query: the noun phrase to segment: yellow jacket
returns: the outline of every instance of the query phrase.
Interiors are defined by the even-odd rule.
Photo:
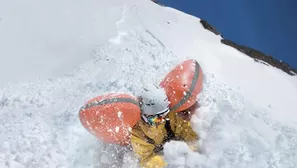
[[[157,126],[151,126],[147,124],[142,120],[141,120],[133,127],[132,131],[131,142],[132,148],[139,158],[141,167],[146,168],[159,168],[164,167],[167,165],[158,153],[162,148],[165,142],[173,138],[170,134],[169,136],[166,127],[170,126],[164,122]],[[182,140],[186,142],[190,142],[198,140],[198,135],[192,130],[191,125],[189,120],[185,120],[181,117],[175,112],[171,112],[165,118],[169,119],[170,125],[171,131],[174,135],[174,140]]]

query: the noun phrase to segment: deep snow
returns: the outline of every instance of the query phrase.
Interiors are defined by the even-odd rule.
[[[131,152],[125,152],[123,148],[113,145],[104,144],[88,133],[81,125],[78,119],[78,111],[85,101],[101,94],[112,92],[122,92],[137,94],[143,84],[160,81],[175,65],[188,58],[195,58],[204,70],[205,79],[203,93],[198,97],[201,105],[192,121],[201,138],[199,142],[200,153],[191,152],[182,142],[171,142],[165,145],[165,157],[171,167],[209,167],[228,168],[249,167],[258,168],[271,167],[293,168],[297,167],[297,79],[275,68],[256,63],[250,58],[234,49],[220,43],[220,37],[204,29],[197,18],[173,9],[159,6],[148,0],[111,0],[107,1],[99,0],[57,0],[45,1],[29,0],[25,1],[17,0],[0,0],[0,85],[0,168],[20,168],[69,167],[73,168],[96,167],[137,167],[137,163]]]

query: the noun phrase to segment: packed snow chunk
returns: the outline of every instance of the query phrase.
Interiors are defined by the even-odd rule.
[[[115,132],[118,133],[120,128],[118,126],[115,128]]]
[[[164,157],[170,168],[171,167],[185,167],[194,168],[198,167],[209,168],[212,166],[206,164],[208,163],[205,161],[207,160],[206,156],[203,155],[197,152],[192,151],[189,147],[185,142],[177,141],[170,141],[164,145]]]
[[[118,118],[122,118],[122,113],[124,113],[120,111],[117,113],[118,117]]]
[[[132,132],[132,128],[130,127],[128,127],[128,131],[131,132]]]

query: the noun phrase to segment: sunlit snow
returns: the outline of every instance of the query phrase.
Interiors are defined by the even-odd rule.
[[[115,92],[138,94],[144,84],[158,82],[173,68],[183,60],[191,58],[196,59],[202,67],[205,76],[203,92],[199,96],[200,107],[192,119],[193,126],[199,135],[199,152],[192,152],[185,143],[172,141],[165,145],[165,158],[170,167],[233,168],[245,167],[258,168],[272,167],[297,168],[297,76],[290,76],[278,69],[258,63],[236,50],[220,43],[220,37],[204,29],[197,18],[168,7],[162,7],[148,0],[91,0],[87,1],[77,0],[50,0],[45,1],[29,0],[0,0],[0,153],[0,168],[7,168],[58,168],[137,167],[137,161],[132,152],[119,146],[106,144],[97,139],[82,127],[78,117],[78,110],[88,100],[98,95]],[[115,132],[120,128],[116,128],[111,132]]]

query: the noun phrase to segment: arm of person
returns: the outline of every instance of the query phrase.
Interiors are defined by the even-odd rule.
[[[199,107],[199,103],[196,101],[191,107],[183,111],[177,113],[178,116],[187,121],[191,121],[190,120],[192,116],[193,115],[194,115],[196,111]]]
[[[162,168],[166,167],[167,164],[165,162],[162,156],[158,155],[154,152],[155,146],[154,144],[148,142],[141,132],[142,131],[136,130],[132,130],[131,143],[133,150],[140,160],[140,166],[143,168]]]
[[[178,112],[174,114],[170,114],[176,116],[172,116],[173,120],[169,122],[174,133],[177,138],[182,140],[188,143],[189,144],[191,144],[197,141],[198,139],[199,138],[197,133],[192,128],[190,120],[193,114],[195,113],[199,106],[198,102],[195,103],[195,104],[188,109],[181,112]]]

